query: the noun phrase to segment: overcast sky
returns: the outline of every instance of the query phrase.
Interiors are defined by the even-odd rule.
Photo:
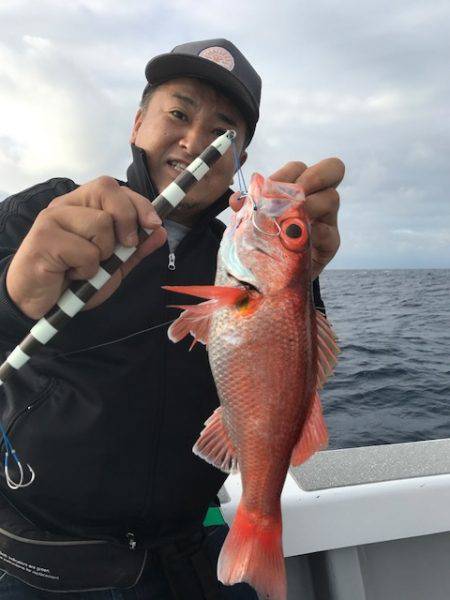
[[[52,177],[65,175],[81,183],[105,173],[123,179],[130,158],[129,131],[145,81],[144,68],[148,59],[186,41],[223,37],[232,40],[246,55],[263,78],[261,119],[244,172],[247,182],[254,170],[268,175],[290,159],[312,164],[328,156],[340,156],[348,170],[341,191],[340,226],[343,244],[330,268],[450,267],[450,1],[326,1],[210,0],[198,3],[191,0],[138,1],[92,0],[0,0],[0,198]]]

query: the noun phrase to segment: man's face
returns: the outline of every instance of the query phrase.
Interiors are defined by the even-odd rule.
[[[205,82],[190,78],[180,78],[161,84],[153,94],[145,111],[138,110],[130,141],[146,152],[149,171],[159,193],[167,186],[214,140],[228,129],[233,129],[237,132],[236,143],[242,165],[247,156],[243,149],[246,130],[245,121],[233,103],[217,92]],[[231,183],[236,169],[232,149],[229,149],[213,166],[203,179],[190,190],[180,206],[171,213],[170,218],[189,225],[195,221],[198,214],[224,193]]]

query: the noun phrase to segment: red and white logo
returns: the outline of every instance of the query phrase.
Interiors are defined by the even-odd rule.
[[[210,60],[216,63],[230,71],[232,71],[235,65],[234,59],[231,53],[223,47],[216,46],[214,47],[210,47],[203,50],[199,53],[200,57]]]

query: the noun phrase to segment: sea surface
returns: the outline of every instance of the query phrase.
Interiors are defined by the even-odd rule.
[[[450,270],[441,269],[431,270],[328,270],[321,275],[321,287],[328,317],[338,337],[341,352],[335,374],[329,380],[321,394],[324,411],[330,434],[330,449],[345,448],[370,445],[450,438]]]

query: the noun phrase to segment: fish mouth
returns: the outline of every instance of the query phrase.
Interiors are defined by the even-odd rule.
[[[253,284],[243,280],[239,279],[233,275],[228,271],[226,271],[227,276],[231,279],[233,283],[236,282],[236,284],[234,287],[245,289],[249,291],[257,291],[255,292],[261,293],[261,291]]]
[[[255,246],[255,251],[259,252],[273,260],[275,260],[275,258],[268,252],[262,248],[258,247]]]

